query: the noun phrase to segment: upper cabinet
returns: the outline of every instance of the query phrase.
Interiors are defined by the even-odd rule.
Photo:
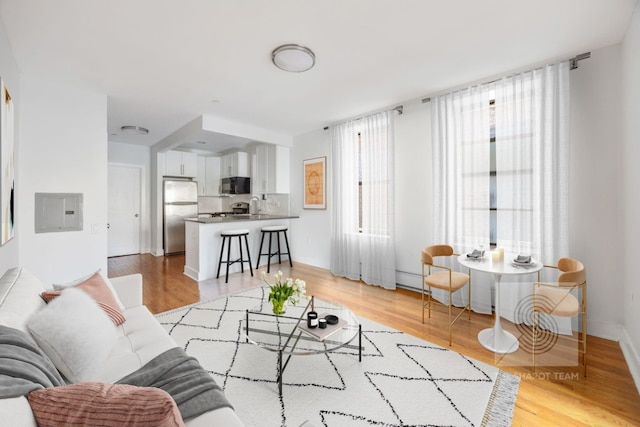
[[[245,152],[234,152],[221,157],[221,178],[236,177],[250,177],[249,168],[249,154]]]
[[[254,189],[254,193],[265,194],[274,194],[279,193],[284,194],[288,194],[290,190],[289,183],[290,159],[290,150],[288,147],[271,144],[261,144],[256,147],[256,175],[253,180]]]
[[[198,156],[198,173],[197,177],[198,187],[198,196],[219,196],[220,185],[221,157],[208,157]]]
[[[188,177],[195,178],[198,173],[198,156],[193,153],[178,151],[168,151],[164,153],[165,163],[165,169],[164,174],[165,176]]]

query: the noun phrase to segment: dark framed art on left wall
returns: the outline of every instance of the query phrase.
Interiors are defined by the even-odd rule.
[[[15,127],[14,114],[14,104],[10,93],[5,84],[4,79],[0,78],[1,94],[2,105],[0,123],[0,228],[0,245],[3,245],[14,237],[15,221],[15,162],[14,131]]]

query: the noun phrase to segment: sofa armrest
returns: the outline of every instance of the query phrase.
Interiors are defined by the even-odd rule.
[[[143,305],[143,278],[140,273],[111,278],[108,279],[112,284],[116,292],[118,297],[126,309],[127,308]]]

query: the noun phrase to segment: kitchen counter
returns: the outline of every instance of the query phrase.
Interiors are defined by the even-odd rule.
[[[259,250],[262,227],[272,225],[284,225],[288,227],[291,219],[299,218],[298,216],[290,215],[254,214],[235,214],[221,217],[190,218],[185,220],[185,261],[184,274],[197,281],[211,279],[216,277],[222,239],[219,234],[223,231],[233,229],[247,229],[249,233],[248,240],[252,265],[255,269]],[[239,255],[237,240],[233,240],[231,248],[231,259],[237,259]],[[240,271],[240,262],[230,266],[230,273]],[[260,261],[261,265],[267,262],[266,257],[262,257]],[[226,266],[222,266],[221,276],[223,278]],[[249,275],[248,266],[245,264],[245,274]],[[262,252],[267,252],[265,247]],[[273,245],[277,245],[274,240]]]
[[[230,215],[217,217],[193,218],[188,218],[184,220],[187,221],[202,223],[207,224],[230,223],[228,222],[236,223],[242,221],[247,221],[270,220],[300,218],[297,216],[288,215],[268,214],[236,214]]]

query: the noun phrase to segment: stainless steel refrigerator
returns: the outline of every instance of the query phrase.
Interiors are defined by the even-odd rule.
[[[185,218],[195,218],[198,214],[197,182],[184,180],[165,180],[163,193],[164,209],[163,219],[164,225],[164,250],[165,254],[183,253],[185,250]]]

